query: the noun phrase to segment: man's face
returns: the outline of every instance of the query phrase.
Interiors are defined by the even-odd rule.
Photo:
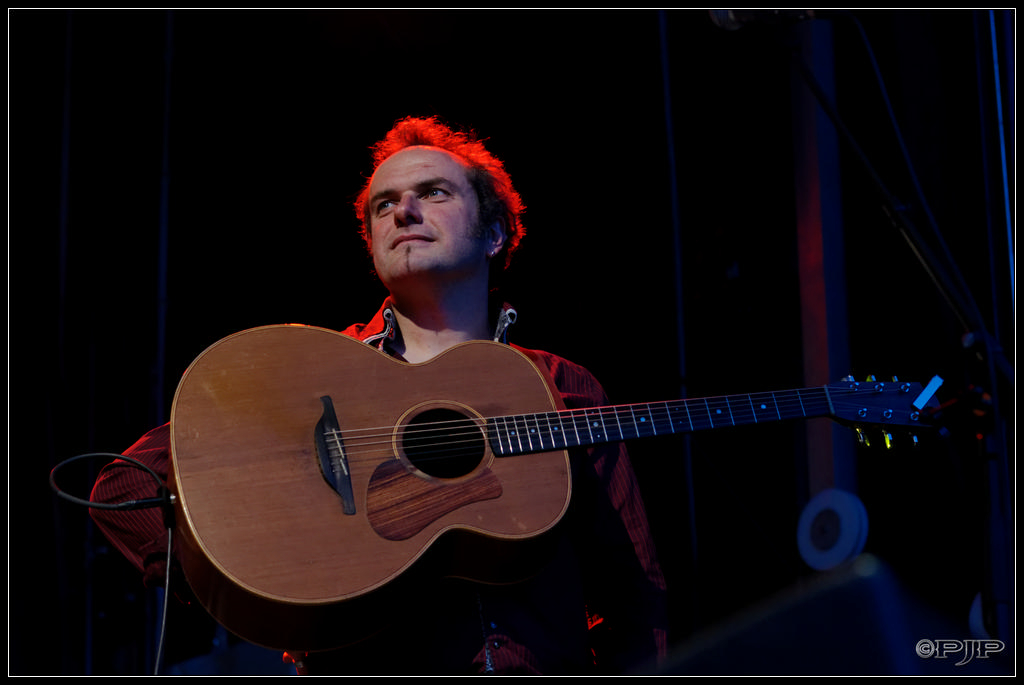
[[[371,180],[368,209],[372,255],[378,276],[389,289],[437,278],[451,280],[483,276],[486,282],[489,255],[502,245],[504,234],[496,227],[479,227],[477,197],[468,179],[466,166],[456,157],[441,149],[429,147],[410,147],[395,154],[379,166]]]

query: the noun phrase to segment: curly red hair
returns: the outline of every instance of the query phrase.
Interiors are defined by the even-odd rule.
[[[525,207],[519,194],[515,189],[502,161],[490,152],[471,129],[457,130],[440,121],[437,117],[407,117],[396,122],[383,139],[371,146],[371,157],[374,170],[395,153],[412,146],[428,146],[445,150],[467,163],[467,177],[475,192],[478,200],[480,224],[488,226],[499,220],[506,229],[508,238],[503,248],[504,260],[495,258],[495,263],[502,263],[506,266],[525,233],[522,218]],[[369,211],[368,204],[372,173],[355,201],[355,210],[364,240],[370,245]]]

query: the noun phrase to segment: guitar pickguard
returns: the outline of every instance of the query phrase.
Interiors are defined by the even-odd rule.
[[[453,483],[441,480],[424,478],[411,472],[401,461],[394,459],[379,465],[370,480],[367,499],[367,514],[371,527],[381,536],[390,540],[403,540],[414,536],[430,523],[469,504],[497,498],[502,494],[501,484],[491,470],[485,469],[468,479]]]

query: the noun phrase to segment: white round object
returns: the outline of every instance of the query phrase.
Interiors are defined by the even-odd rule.
[[[866,508],[857,497],[847,492],[835,489],[826,489],[814,496],[803,510],[798,525],[798,547],[803,560],[812,568],[819,570],[830,569],[859,555],[863,550],[866,543],[868,530],[868,518]]]

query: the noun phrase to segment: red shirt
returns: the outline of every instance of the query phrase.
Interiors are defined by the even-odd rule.
[[[311,674],[432,674],[513,673],[577,674],[624,671],[649,666],[667,654],[665,581],[657,560],[640,492],[624,444],[612,444],[570,451],[573,468],[573,503],[563,524],[564,542],[555,558],[538,576],[512,586],[492,587],[445,580],[422,593],[425,604],[399,621],[393,628],[351,648],[311,655],[305,660]],[[91,508],[96,525],[143,574],[148,586],[164,582],[167,533],[159,508],[115,511]],[[568,410],[608,405],[607,396],[594,376],[583,367],[547,352],[519,348],[552,380]],[[103,468],[93,489],[92,501],[110,503],[156,496],[157,485],[151,476],[128,462],[116,461]],[[123,454],[146,464],[167,480],[170,457],[170,424],[162,425],[143,436]],[[341,333],[387,350],[399,332],[393,325],[388,300],[369,323],[352,325]],[[497,337],[503,338],[505,326],[514,318],[514,311],[504,308]]]

